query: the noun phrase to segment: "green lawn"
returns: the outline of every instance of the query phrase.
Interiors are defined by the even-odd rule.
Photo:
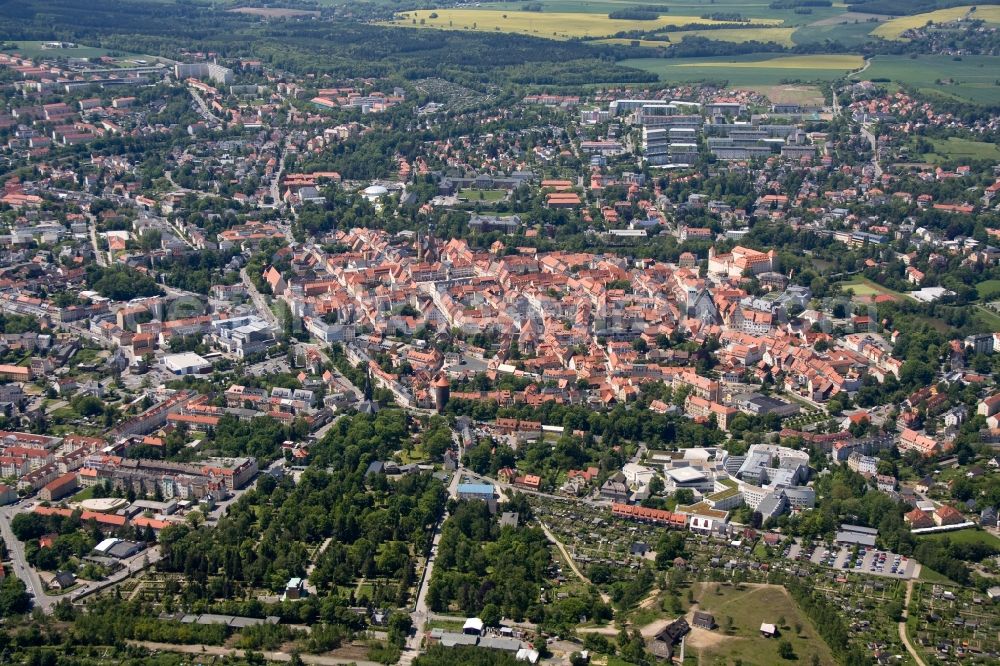
[[[835,660],[828,647],[819,636],[811,622],[801,611],[782,586],[744,586],[741,590],[713,583],[702,583],[695,586],[695,596],[699,609],[713,614],[719,627],[713,631],[709,640],[700,640],[694,635],[688,641],[687,654],[696,658],[698,664],[733,663],[739,661],[746,666],[756,665],[767,666],[786,662],[779,657],[777,651],[779,640],[760,637],[760,623],[768,622],[776,624],[782,616],[786,622],[779,628],[780,640],[788,640],[792,645],[799,664],[810,664],[814,654],[818,656],[821,664],[836,664]],[[732,618],[732,629],[728,635],[723,630],[728,618]],[[798,635],[793,627],[800,623],[802,630]]]
[[[489,202],[491,203],[503,200],[507,195],[507,190],[497,189],[477,190],[469,189],[460,191],[459,196],[473,203],[479,201]]]
[[[921,580],[933,583],[954,585],[955,583],[941,574],[925,566],[921,566],[921,570],[919,578]]]
[[[71,497],[66,501],[71,502],[79,502],[90,499],[94,498],[94,494],[97,486],[90,486],[80,491]]]
[[[402,464],[409,464],[428,460],[428,456],[424,449],[418,445],[412,448],[408,453],[404,450],[399,451],[400,460]]]
[[[98,350],[87,348],[80,348],[73,356],[70,363],[76,365],[94,363],[100,359],[102,355],[100,350]]]
[[[839,286],[844,290],[851,289],[856,297],[869,297],[879,295],[891,295],[901,299],[910,298],[902,293],[893,290],[878,284],[869,279],[862,276],[854,276],[850,279],[839,283]]]
[[[997,74],[1000,56],[965,56],[957,59],[951,56],[931,55],[914,57],[889,55],[880,55],[873,58],[871,66],[856,79],[877,80],[887,79],[892,82],[912,87],[924,93],[935,94],[955,100],[983,104],[1000,104],[1000,86],[996,85],[1000,78]]]
[[[1000,293],[1000,279],[992,279],[990,280],[986,280],[977,284],[976,287],[978,294],[980,298],[985,298],[992,294],[996,294]]]
[[[976,318],[985,329],[992,332],[1000,331],[1000,315],[989,309],[981,306],[976,306],[975,315]]]
[[[969,528],[956,531],[919,536],[919,540],[927,540],[942,541],[947,539],[953,543],[964,544],[981,544],[1000,549],[1000,539],[985,531],[973,528]]]

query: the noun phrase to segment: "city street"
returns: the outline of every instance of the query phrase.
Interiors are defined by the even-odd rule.
[[[16,538],[11,528],[11,520],[19,513],[34,505],[17,504],[0,507],[0,532],[6,545],[12,565],[12,571],[25,583],[27,591],[33,596],[33,604],[46,613],[50,613],[55,605],[63,598],[68,598],[74,601],[97,592],[105,588],[120,582],[160,560],[161,554],[158,546],[145,550],[130,558],[122,561],[122,568],[112,574],[106,579],[102,581],[87,582],[81,581],[80,586],[68,595],[48,595],[38,573],[30,566],[25,558],[24,544]]]
[[[19,505],[10,505],[0,508],[0,531],[13,565],[12,570],[25,584],[27,590],[33,597],[34,606],[41,608],[46,613],[50,612],[53,606],[59,601],[60,597],[51,597],[45,594],[44,587],[38,574],[27,562],[24,551],[24,546],[15,536],[11,528],[11,521],[23,508]]]

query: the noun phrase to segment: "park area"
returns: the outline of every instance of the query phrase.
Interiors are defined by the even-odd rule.
[[[738,587],[726,584],[710,583],[696,583],[693,588],[697,604],[692,608],[714,614],[717,628],[713,630],[694,628],[687,641],[687,653],[697,655],[697,664],[738,663],[763,666],[783,662],[779,654],[779,644],[784,640],[790,644],[797,661],[804,664],[814,663],[813,655],[818,656],[820,664],[835,664],[836,661],[827,646],[784,588],[776,585],[743,584]],[[760,630],[761,623],[777,624],[778,636],[773,638],[762,637]]]

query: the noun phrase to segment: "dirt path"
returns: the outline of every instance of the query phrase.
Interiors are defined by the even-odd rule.
[[[902,613],[902,619],[898,625],[899,636],[903,644],[918,666],[926,666],[926,664],[909,640],[907,629],[908,608],[910,603],[914,581],[912,577],[907,583],[906,591],[904,599],[904,605]],[[919,574],[919,567],[915,572],[915,576]]]
[[[597,634],[617,637],[620,631],[612,626],[604,626],[602,627],[584,627],[576,629],[577,633],[588,634],[586,633]]]
[[[658,588],[654,588],[649,594],[646,598],[641,601],[638,606],[639,609],[645,609],[650,607],[654,605],[657,601],[662,591]]]
[[[183,645],[146,641],[140,641],[128,640],[128,644],[143,647],[152,651],[171,652],[189,654],[244,658],[246,650],[218,646],[200,645]],[[303,663],[321,666],[344,666],[352,664],[359,666],[379,666],[377,662],[320,655],[300,654]],[[291,655],[287,653],[278,651],[266,651],[262,653],[266,661],[287,662],[291,661]]]
[[[855,72],[850,73],[847,78],[850,79],[863,73],[869,68],[873,61],[873,57],[869,57],[864,60],[864,66],[860,69]]]
[[[593,583],[581,572],[564,546],[543,522],[539,521],[545,535],[558,549],[576,576],[582,581],[590,585]],[[600,591],[600,595],[604,603],[611,604],[610,597],[606,594]]]

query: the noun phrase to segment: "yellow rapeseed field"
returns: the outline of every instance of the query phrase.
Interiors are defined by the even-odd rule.
[[[568,39],[576,37],[603,37],[630,30],[651,30],[661,26],[695,24],[714,24],[719,22],[694,16],[681,16],[666,14],[653,21],[618,19],[611,19],[605,14],[569,12],[561,13],[467,9],[427,9],[399,13],[392,23],[401,26],[459,30],[494,31],[524,34],[555,39]],[[753,24],[763,26],[780,26],[781,20],[753,19]]]
[[[905,31],[923,26],[929,21],[937,23],[952,21],[963,18],[967,15],[971,18],[982,20],[991,23],[1000,23],[1000,6],[993,5],[987,6],[977,6],[969,5],[938,10],[914,15],[895,18],[880,24],[871,34],[886,39],[894,40],[901,39],[901,36]],[[970,13],[974,6],[976,11]]]

